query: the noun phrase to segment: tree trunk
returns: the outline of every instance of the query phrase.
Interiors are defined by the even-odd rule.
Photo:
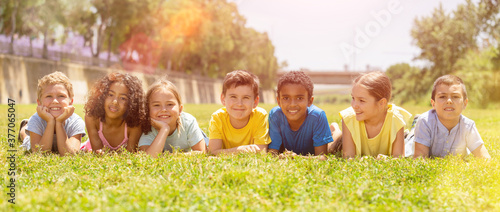
[[[114,35],[114,32],[111,32],[109,37],[108,40],[108,48],[107,63],[108,68],[110,65],[110,61],[112,46],[111,47],[112,41],[112,39]]]
[[[29,55],[28,56],[32,57],[33,55],[33,50],[32,39],[33,41],[32,36],[30,36],[29,39],[30,48],[29,49]]]
[[[11,35],[11,40],[9,48],[9,52],[10,54],[14,54],[14,37],[16,30],[16,20],[17,4],[18,4],[17,1],[14,1],[14,6],[13,11],[11,15],[12,26]]]
[[[48,29],[44,29],[44,39],[43,43],[42,58],[47,59],[48,59],[48,53],[47,40],[47,36],[48,32],[47,34]]]

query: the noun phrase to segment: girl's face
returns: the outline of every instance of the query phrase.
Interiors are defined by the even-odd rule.
[[[123,118],[123,116],[127,110],[128,100],[129,102],[128,95],[128,90],[124,84],[122,83],[116,82],[111,85],[107,96],[104,105],[107,119],[108,118],[115,119],[119,118]]]
[[[356,121],[365,121],[380,115],[385,109],[386,103],[384,98],[377,101],[374,96],[370,95],[369,91],[364,87],[358,84],[353,86],[351,95],[352,97],[351,105],[354,110],[356,114]]]
[[[182,113],[183,106],[179,104],[174,94],[169,90],[164,88],[160,88],[159,90],[153,92],[150,97],[149,102],[149,114],[150,118],[167,123],[172,131],[177,128],[177,121],[179,118],[181,111]]]

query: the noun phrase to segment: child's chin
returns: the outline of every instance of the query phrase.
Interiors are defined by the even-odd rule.
[[[61,115],[63,114],[61,113],[51,113],[51,115],[55,118],[57,118]]]

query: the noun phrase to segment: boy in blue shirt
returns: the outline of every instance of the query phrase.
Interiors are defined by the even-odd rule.
[[[337,126],[333,134],[328,122],[325,112],[321,109],[313,105],[313,84],[310,78],[303,71],[292,71],[283,75],[279,80],[277,90],[277,101],[279,106],[273,108],[269,114],[269,131],[271,142],[268,147],[270,153],[277,155],[284,150],[288,150],[301,155],[320,155],[328,153],[328,144],[341,138],[341,133],[338,127],[335,123],[331,126]]]
[[[432,109],[419,116],[415,129],[415,151],[414,158],[423,157],[444,157],[448,155],[460,155],[464,156],[468,154],[467,149],[475,156],[481,158],[491,158],[479,134],[474,121],[462,115],[462,111],[466,108],[468,101],[466,89],[464,83],[459,77],[451,75],[440,76],[434,83],[431,98]]]

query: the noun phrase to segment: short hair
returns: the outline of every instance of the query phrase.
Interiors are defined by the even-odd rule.
[[[225,95],[228,89],[234,86],[235,87],[247,85],[251,87],[253,91],[255,99],[259,96],[259,80],[257,76],[245,70],[235,70],[225,75],[223,83],[223,87],[222,94]]]
[[[304,86],[308,93],[308,98],[312,98],[313,94],[314,85],[311,79],[307,74],[302,71],[290,71],[285,73],[285,74],[281,76],[278,82],[277,89],[277,95],[280,96],[280,92],[283,86],[289,84],[296,84]]]
[[[370,95],[374,97],[378,101],[382,99],[382,98],[386,98],[388,103],[389,102],[390,102],[392,94],[392,87],[390,79],[389,79],[385,73],[378,71],[374,71],[376,72],[371,72],[363,74],[357,77],[354,81],[354,85],[360,85],[367,89]]]
[[[105,76],[96,82],[89,92],[87,101],[84,107],[85,114],[89,116],[99,118],[101,122],[105,122],[105,113],[104,104],[105,100],[108,96],[110,88],[113,83],[123,83],[128,90],[128,95],[127,93],[128,100],[127,109],[123,116],[123,118],[129,127],[144,126],[144,120],[145,114],[143,100],[144,102],[144,94],[141,81],[135,76],[125,73],[114,72]]]
[[[147,133],[151,132],[151,119],[149,115],[150,113],[150,109],[149,109],[151,97],[153,93],[158,91],[162,89],[165,89],[173,93],[173,94],[177,101],[180,107],[180,105],[182,105],[181,97],[178,91],[178,90],[174,84],[168,80],[164,78],[162,78],[153,83],[149,88],[146,94],[145,105],[146,116],[145,120],[145,124],[143,129],[143,133],[147,134]],[[177,121],[178,126],[182,126],[182,123],[180,117]]]
[[[73,88],[71,83],[68,77],[64,74],[61,72],[57,71],[47,75],[38,80],[37,93],[37,99],[41,99],[42,94],[45,87],[49,85],[62,84],[66,89],[70,98],[73,99],[74,95]]]
[[[466,87],[462,79],[457,76],[453,75],[444,75],[436,79],[433,85],[431,100],[435,100],[436,90],[437,86],[443,84],[448,85],[446,86],[457,85],[461,85],[462,89],[462,92],[464,99],[467,99],[467,94]]]

